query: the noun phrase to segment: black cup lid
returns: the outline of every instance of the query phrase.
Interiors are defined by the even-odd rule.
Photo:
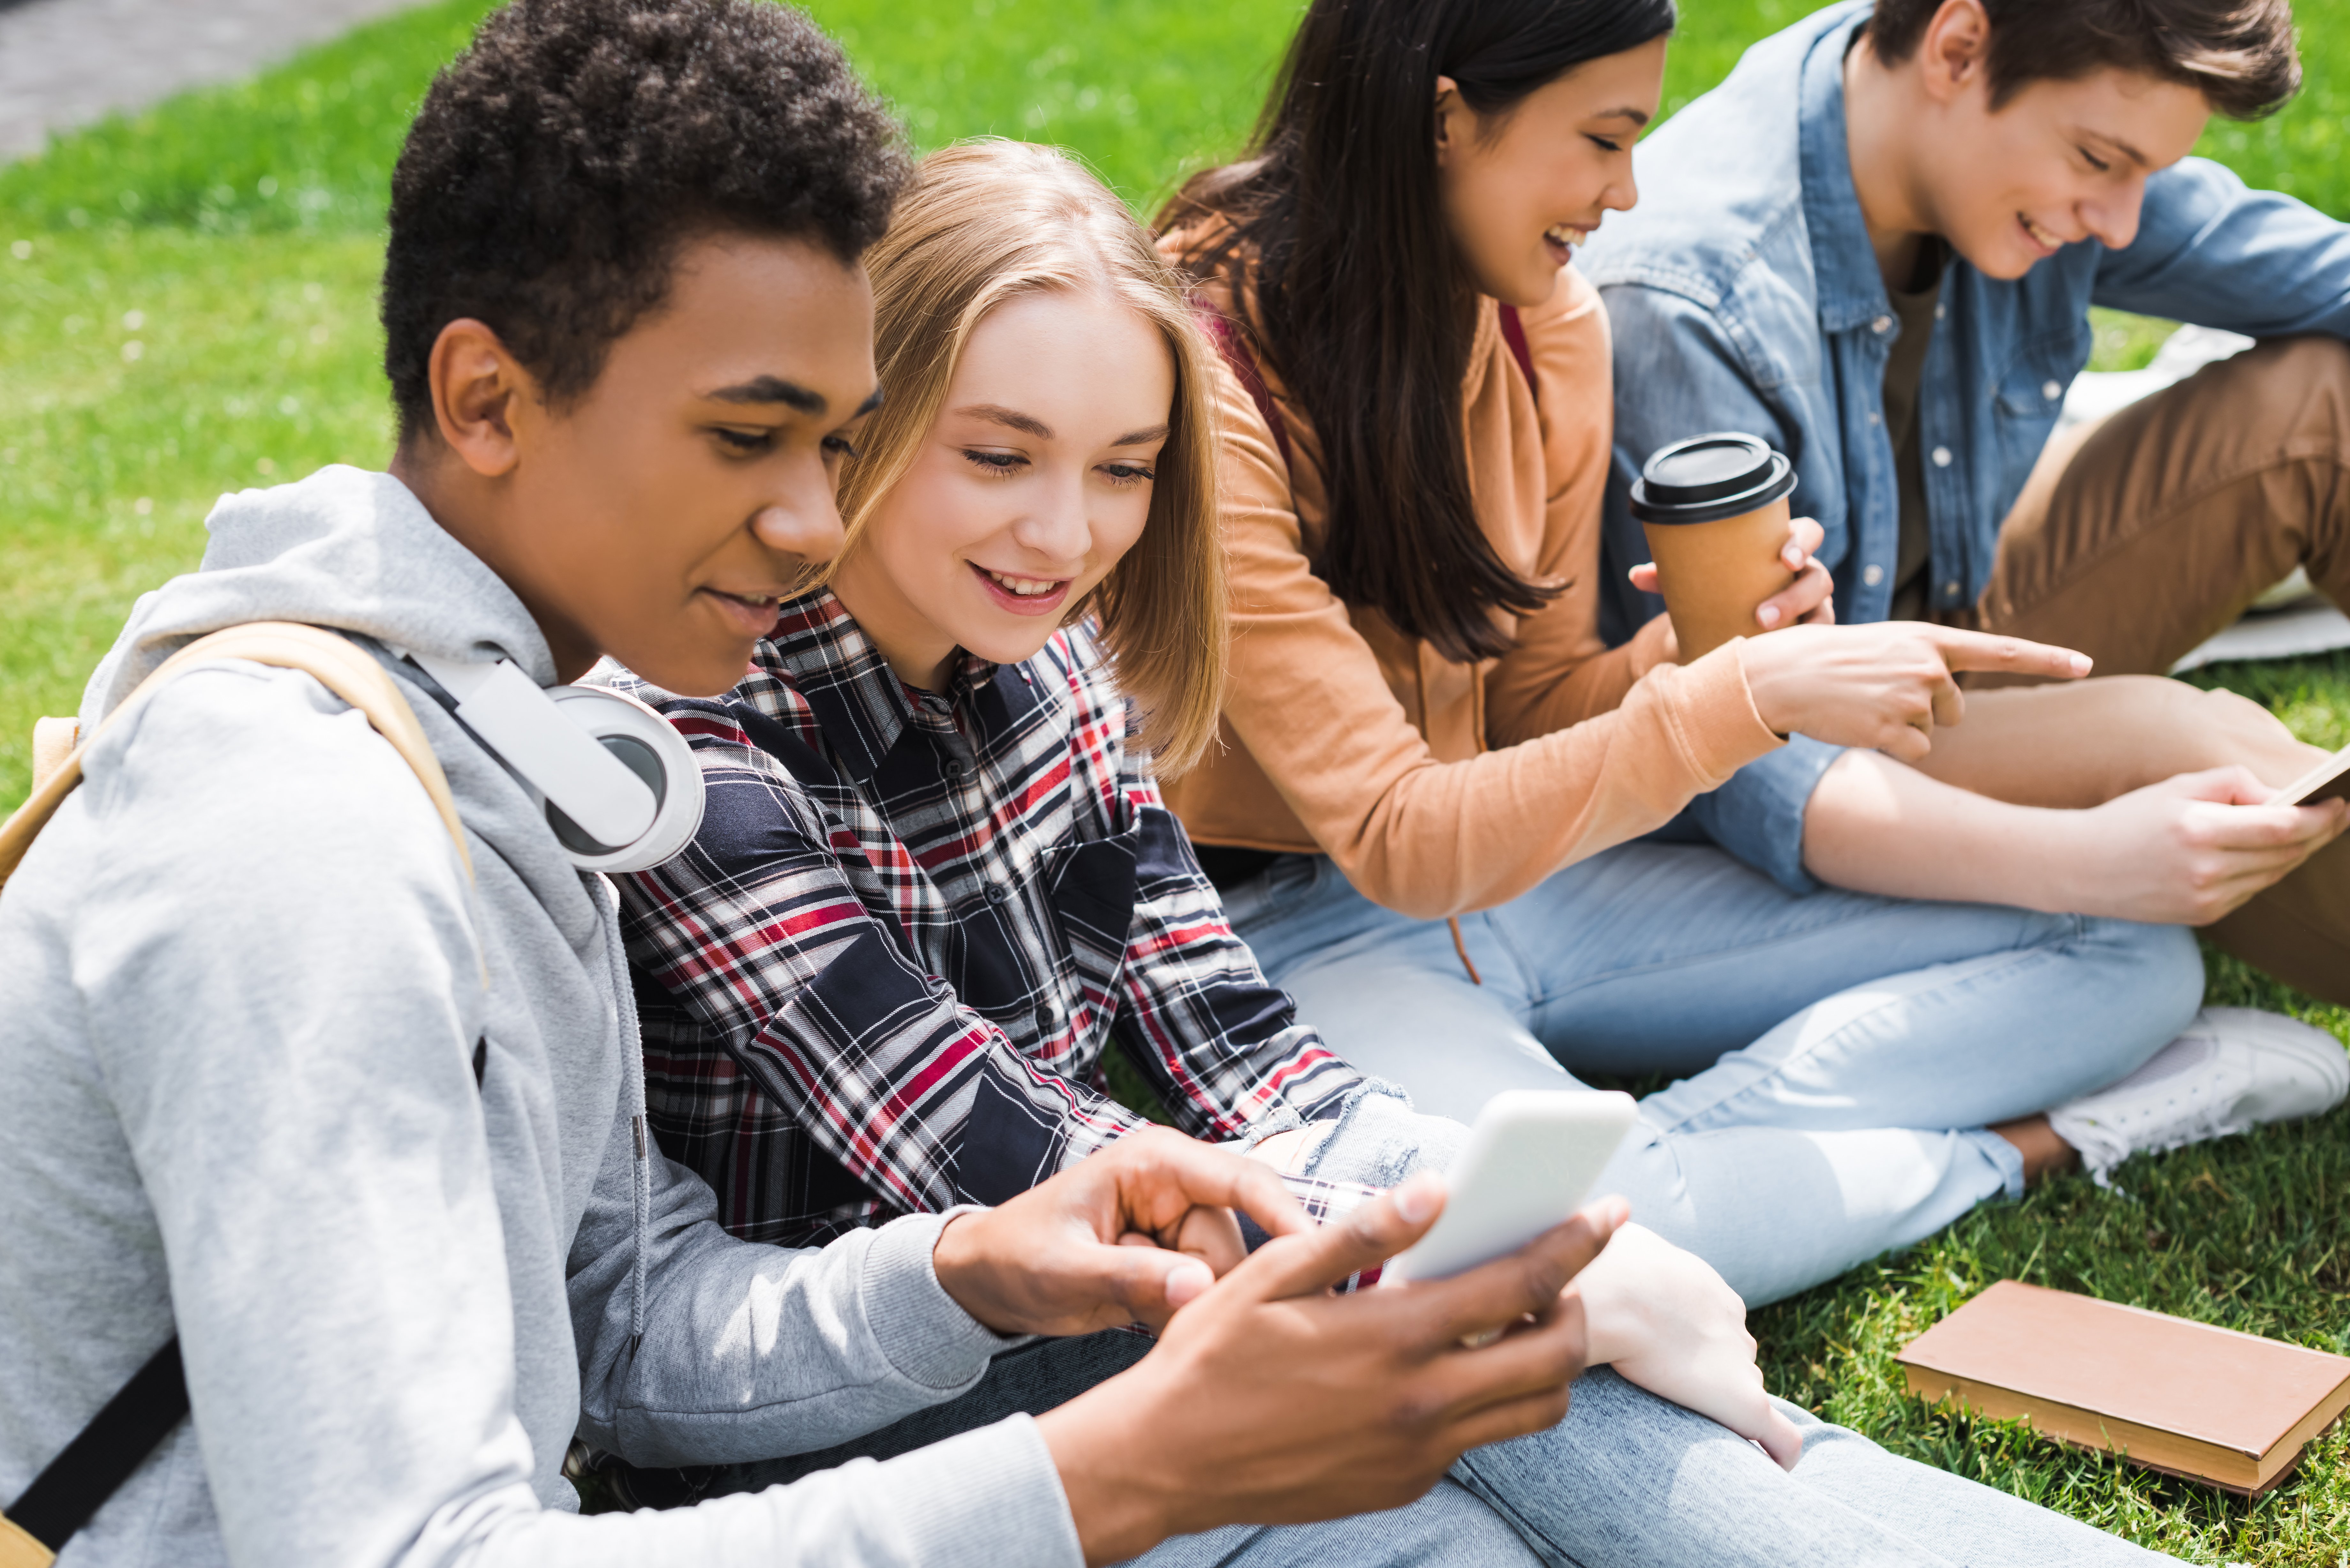
[[[1678,441],[1656,451],[1648,460],[1631,489],[1630,505],[1633,515],[1643,523],[1691,524],[1716,521],[1757,510],[1791,493],[1795,483],[1790,461],[1759,438],[1740,432],[1715,432]]]

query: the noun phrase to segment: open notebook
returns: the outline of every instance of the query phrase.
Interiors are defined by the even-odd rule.
[[[2350,1358],[2055,1290],[2004,1280],[1987,1289],[1898,1352],[1910,1391],[1998,1418],[2026,1417],[2042,1436],[2122,1454],[2132,1461],[2250,1496],[2264,1491],[2288,1474],[2307,1445],[2350,1405]]]

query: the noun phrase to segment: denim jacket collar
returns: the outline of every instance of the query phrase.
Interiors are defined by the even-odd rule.
[[[1869,14],[1864,10],[1823,35],[1812,48],[1802,68],[1799,143],[1802,202],[1811,245],[1821,329],[1839,334],[1889,315],[1890,304],[1864,221],[1850,165],[1844,86],[1844,62],[1855,34]]]

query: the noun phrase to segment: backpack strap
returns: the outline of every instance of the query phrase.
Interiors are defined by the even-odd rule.
[[[0,1517],[0,1568],[44,1568],[188,1413],[191,1407],[176,1335],[140,1369]]]
[[[85,738],[68,731],[76,742],[49,771],[39,766],[58,750],[59,728],[71,721],[43,720],[36,731],[36,784],[31,795],[0,827],[0,888],[4,888],[36,836],[82,779],[82,762],[90,745],[113,724],[142,705],[161,687],[197,663],[231,659],[304,671],[364,715],[415,773],[447,829],[470,881],[473,871],[455,805],[441,766],[396,681],[377,661],[341,635],[300,623],[271,621],[233,627],[200,639],[172,654]]]
[[[83,741],[72,720],[42,720],[35,732],[36,786],[31,797],[0,826],[0,887],[4,887],[39,832],[82,778],[82,758],[105,729],[151,698],[159,688],[197,664],[228,658],[303,671],[364,714],[417,774],[452,840],[470,882],[473,869],[446,777],[397,682],[377,661],[341,635],[296,622],[257,622],[224,629],[192,642],[167,659]],[[44,1568],[191,1410],[176,1334],[142,1366],[0,1516],[0,1568]],[[484,1054],[477,1045],[474,1068],[478,1085]]]

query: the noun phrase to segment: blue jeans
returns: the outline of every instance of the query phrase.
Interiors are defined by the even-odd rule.
[[[1137,1568],[1534,1568],[1543,1561],[1502,1516],[1450,1476],[1419,1501],[1403,1508],[1305,1525],[1227,1527],[1196,1535],[1174,1537],[1128,1563]]]
[[[1651,1568],[2114,1568],[2173,1561],[2002,1492],[1891,1454],[1857,1433],[1825,1423],[1798,1406],[1773,1401],[1803,1434],[1803,1455],[1793,1472],[1783,1471],[1757,1448],[1712,1421],[1664,1401],[1601,1368],[1575,1383],[1567,1418],[1550,1431],[1473,1450],[1454,1467],[1453,1476],[1520,1532],[1544,1563],[1579,1568],[1639,1564]]]
[[[2180,1033],[2200,1003],[2203,976],[2197,946],[2186,929],[1996,907],[1893,900],[1838,891],[1794,896],[1714,847],[1635,842],[1565,868],[1513,902],[1460,919],[1473,982],[1443,921],[1415,921],[1368,901],[1324,857],[1287,856],[1224,897],[1233,928],[1335,1050],[1366,1073],[1402,1086],[1420,1111],[1467,1122],[1501,1088],[1574,1086],[1574,1073],[1684,1075],[1641,1103],[1641,1120],[1602,1179],[1645,1225],[1710,1262],[1752,1306],[1787,1296],[1940,1229],[1988,1197],[2022,1191],[2021,1156],[1986,1125],[2033,1114],[2125,1076]]]
[[[1804,1437],[1804,1458],[1791,1475],[1718,1424],[1656,1397],[1602,1368],[1575,1382],[1566,1420],[1547,1431],[1471,1451],[1430,1494],[1405,1508],[1302,1526],[1234,1526],[1170,1540],[1133,1561],[1140,1568],[1297,1568],[1329,1563],[1356,1568],[1516,1568],[1539,1563],[1588,1568],[1641,1564],[1653,1568],[1862,1568],[1866,1565],[2106,1568],[2162,1561],[2095,1530],[1988,1488],[1894,1456],[1862,1437],[1781,1402]],[[710,1495],[752,1491],[860,1458],[887,1458],[1014,1415],[1045,1411],[1133,1365],[1155,1342],[1117,1332],[1027,1345],[1001,1356],[969,1393],[833,1450],[761,1464],[722,1467],[711,1477]]]

